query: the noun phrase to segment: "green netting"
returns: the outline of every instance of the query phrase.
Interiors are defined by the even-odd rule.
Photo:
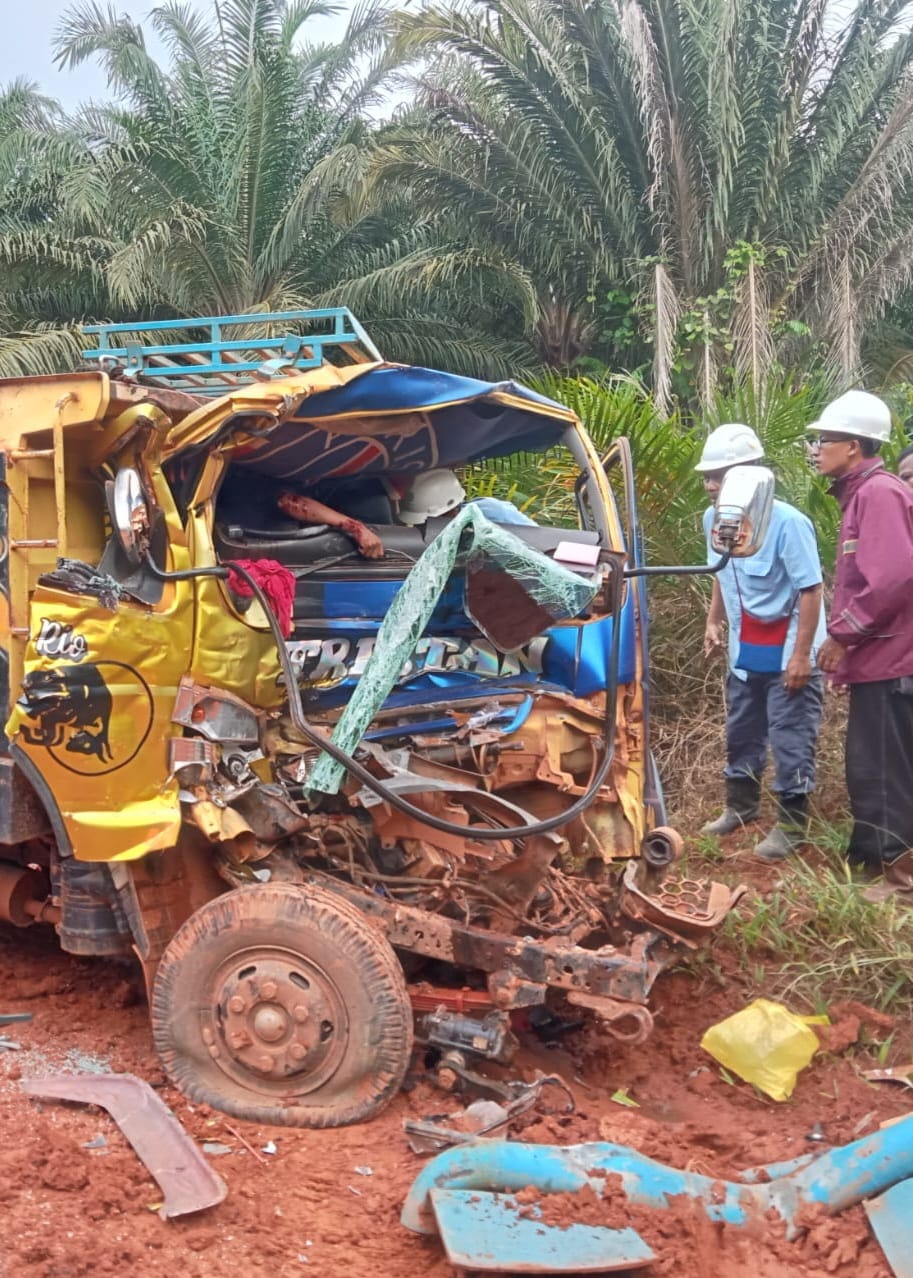
[[[424,552],[397,593],[378,632],[375,648],[332,735],[332,742],[351,755],[393,687],[427,625],[459,555],[467,557],[467,613],[477,606],[474,620],[493,643],[503,651],[506,628],[493,622],[507,611],[514,636],[524,629],[527,635],[510,646],[519,646],[557,621],[575,617],[585,609],[596,593],[596,583],[567,569],[529,547],[505,529],[492,523],[476,506],[464,506]],[[338,792],[345,769],[324,752],[320,754],[308,783],[308,789],[333,795]]]

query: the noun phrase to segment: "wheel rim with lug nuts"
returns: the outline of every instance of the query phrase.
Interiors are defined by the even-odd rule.
[[[259,1091],[266,1089],[291,1096],[308,1093],[323,1085],[334,1074],[345,1052],[349,1030],[344,1003],[332,978],[319,966],[285,950],[259,947],[236,954],[213,975],[211,1012],[204,1019],[202,1036],[211,1057],[230,1078],[250,1085],[253,1074]]]

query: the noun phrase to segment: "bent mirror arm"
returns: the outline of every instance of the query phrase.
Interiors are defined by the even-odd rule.
[[[770,524],[774,497],[774,475],[768,468],[753,465],[731,467],[724,477],[716,503],[711,534],[711,547],[721,555],[713,565],[655,566],[625,569],[625,578],[655,575],[681,575],[716,574],[733,558],[746,558],[757,553],[764,541]]]

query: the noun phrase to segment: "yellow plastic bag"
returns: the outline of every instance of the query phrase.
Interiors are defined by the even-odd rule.
[[[779,1004],[765,999],[757,999],[743,1009],[708,1029],[701,1040],[701,1047],[723,1066],[777,1101],[787,1100],[794,1089],[799,1071],[808,1065],[819,1046],[819,1040],[809,1026],[816,1023],[828,1023],[828,1017],[800,1017]]]

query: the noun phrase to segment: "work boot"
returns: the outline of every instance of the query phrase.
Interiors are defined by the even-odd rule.
[[[758,818],[760,806],[760,781],[751,777],[726,778],[726,805],[721,815],[703,826],[701,832],[706,835],[723,836],[739,831],[749,822]]]
[[[766,862],[777,862],[785,859],[799,850],[808,838],[808,818],[807,813],[808,797],[805,793],[787,798],[779,796],[777,801],[778,815],[778,822],[768,834],[755,848],[755,855]]]
[[[892,861],[883,863],[883,878],[881,882],[870,887],[863,892],[864,899],[875,902],[883,902],[891,896],[913,906],[913,849],[904,852]]]

